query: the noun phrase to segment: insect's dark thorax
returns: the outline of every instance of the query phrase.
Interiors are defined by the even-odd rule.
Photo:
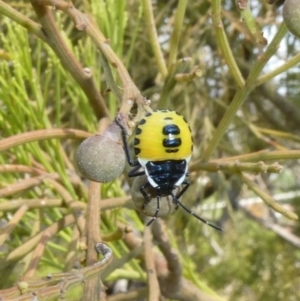
[[[187,165],[187,160],[167,160],[165,161],[149,161],[145,166],[149,177],[158,185],[161,192],[168,194],[178,185],[178,181],[182,179],[179,184],[182,182],[185,177]]]

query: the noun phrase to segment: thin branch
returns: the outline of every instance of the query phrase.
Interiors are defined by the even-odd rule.
[[[279,44],[287,32],[286,26],[282,23],[274,37],[272,41],[269,45],[266,50],[263,54],[259,56],[256,62],[253,66],[247,79],[246,83],[238,89],[230,105],[225,113],[214,134],[212,139],[204,152],[202,156],[202,161],[207,161],[210,157],[220,142],[233,119],[234,119],[236,114],[238,110],[243,104],[246,98],[252,91],[255,87],[255,82],[257,78],[266,64],[273,55],[277,50]],[[220,13],[220,0],[212,1],[214,10],[213,15],[215,19]],[[219,17],[213,22],[215,23],[220,22]],[[231,50],[224,46],[224,52],[226,48],[229,54]],[[223,40],[222,36],[218,37]],[[221,24],[221,28],[223,31],[223,27]],[[223,35],[222,30],[220,35],[222,35]]]
[[[40,241],[44,234],[47,233],[52,237],[65,228],[71,225],[75,222],[74,216],[72,214],[68,215],[67,215],[51,225],[28,240],[18,247],[11,251],[3,261],[1,261],[1,268],[3,268],[14,262],[18,261],[34,249]]]
[[[169,50],[168,67],[168,71],[170,72],[172,68],[172,66],[176,64],[178,50],[180,35],[182,31],[182,28],[188,0],[179,0],[175,15],[174,25],[170,40]]]
[[[298,53],[292,58],[287,61],[280,66],[273,70],[261,76],[256,80],[255,85],[257,86],[262,85],[262,84],[267,82],[278,75],[287,71],[291,68],[295,66],[300,63],[300,53]]]
[[[60,60],[60,61],[63,66],[71,75],[82,89],[86,95],[98,119],[99,118],[109,116],[110,114],[102,96],[99,92],[95,83],[92,78],[90,70],[89,72],[81,66],[74,55],[67,46],[62,36],[51,11],[46,5],[45,7],[44,1],[36,0],[31,0],[31,3],[38,17],[44,31],[47,37],[46,43],[50,46]]]
[[[36,247],[32,254],[31,258],[32,258],[30,262],[26,272],[24,275],[25,278],[33,277],[38,267],[39,262],[45,250],[46,245],[50,237],[50,236],[47,232],[43,234],[39,243]]]
[[[24,27],[34,34],[38,37],[45,42],[47,41],[47,38],[45,34],[42,29],[41,25],[36,23],[27,17],[23,15],[17,11],[7,4],[0,0],[0,15],[4,15],[5,16]]]
[[[144,253],[146,269],[147,274],[148,292],[148,296],[147,300],[150,301],[159,301],[160,295],[160,290],[158,281],[156,273],[155,262],[155,255],[153,251],[152,240],[152,236],[149,227],[146,227],[144,233]]]
[[[296,150],[276,151],[262,150],[262,151],[246,154],[220,159],[215,159],[211,161],[215,163],[229,161],[235,161],[237,160],[241,162],[251,162],[266,161],[270,161],[291,160],[295,160],[300,159],[300,150]]]
[[[156,29],[154,17],[152,5],[152,1],[150,0],[142,0],[145,18],[146,26],[150,42],[159,71],[163,77],[164,78],[167,76],[168,72],[165,61],[163,57],[162,51],[159,43],[157,31]]]
[[[13,184],[11,184],[1,189],[0,190],[0,197],[5,197],[10,196],[14,194],[42,184],[44,180],[48,178],[48,179],[52,178],[53,179],[58,179],[58,175],[54,174],[45,174],[47,175],[43,175],[26,179],[25,179]]]
[[[102,254],[103,259],[95,264],[78,270],[66,273],[57,273],[49,274],[45,277],[22,279],[13,287],[9,289],[1,290],[0,295],[1,300],[16,300],[29,301],[35,299],[49,300],[59,296],[60,300],[65,298],[65,293],[73,287],[79,285],[87,280],[100,274],[112,262],[112,250],[102,243],[98,243],[96,247],[98,253]]]
[[[260,188],[259,186],[246,176],[244,174],[240,173],[240,175],[239,175],[241,179],[248,187],[250,189],[262,199],[266,204],[266,205],[270,207],[277,212],[281,213],[284,216],[290,219],[294,220],[298,220],[298,216],[295,213],[286,211],[286,209],[279,204],[277,203],[275,199]]]
[[[238,87],[240,88],[244,87],[245,83],[244,79],[240,71],[234,58],[234,56],[231,50],[221,18],[221,0],[214,0],[216,1],[212,1],[212,20],[215,28],[216,40],[228,67]]]
[[[118,75],[122,84],[123,91],[122,104],[121,102],[120,112],[126,115],[128,115],[135,101],[139,107],[148,106],[146,99],[142,96],[139,90],[134,83],[131,78],[127,70],[121,60],[116,54],[110,46],[109,41],[103,34],[97,26],[84,14],[77,9],[71,2],[67,2],[62,0],[40,0],[44,5],[55,6],[55,8],[60,10],[64,12],[70,16],[73,20],[77,29],[86,32],[91,38],[97,47],[103,54],[113,67],[116,68]]]
[[[25,204],[23,204],[17,211],[10,220],[8,224],[0,230],[0,245],[4,245],[3,244],[11,233],[19,223],[19,222],[27,211],[28,211],[29,207]],[[5,203],[7,203],[6,201]]]
[[[221,171],[231,173],[247,172],[256,173],[280,173],[283,167],[276,162],[270,165],[265,164],[262,160],[257,163],[244,163],[237,160],[233,161],[226,162],[221,159],[217,162],[212,162],[202,163],[198,161],[192,164],[189,169],[191,171],[203,171],[216,172]]]
[[[60,138],[69,139],[69,138],[76,139],[84,139],[92,136],[92,134],[88,132],[74,129],[45,129],[43,130],[37,130],[19,134],[6,138],[5,138],[0,141],[0,151],[6,150],[13,147],[26,143],[51,139],[62,139]]]

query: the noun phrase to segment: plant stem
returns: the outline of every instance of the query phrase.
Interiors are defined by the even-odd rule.
[[[237,65],[232,52],[225,32],[221,18],[221,0],[216,0],[212,1],[212,20],[215,28],[216,40],[217,43],[223,55],[227,65],[238,87],[241,88],[244,86],[245,82],[243,77]]]
[[[204,152],[202,158],[203,161],[207,161],[210,157],[223,137],[229,125],[235,116],[238,110],[242,105],[246,98],[252,91],[255,87],[255,82],[257,78],[268,61],[277,50],[280,42],[285,35],[287,31],[286,25],[282,23],[272,41],[264,53],[258,58],[251,71],[244,86],[238,89],[231,103],[218,126],[214,135],[208,146]],[[218,1],[213,1],[215,7]]]
[[[174,28],[170,39],[169,54],[168,65],[168,69],[169,73],[172,66],[176,63],[177,57],[178,48],[180,36],[184,19],[186,9],[188,0],[179,0],[178,6],[175,15]]]
[[[148,35],[150,40],[150,42],[159,71],[163,77],[164,78],[167,76],[168,72],[165,61],[163,57],[162,50],[161,50],[158,38],[157,31],[155,26],[155,22],[153,14],[152,4],[152,0],[142,0],[144,10],[145,20],[147,28]]]

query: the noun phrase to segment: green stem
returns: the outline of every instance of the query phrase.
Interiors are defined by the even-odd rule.
[[[296,66],[299,62],[300,64],[300,53],[299,53],[279,67],[268,73],[259,77],[256,82],[255,85],[258,86],[268,81],[278,75],[286,71],[292,67]]]
[[[178,47],[181,32],[187,5],[187,0],[179,0],[179,1],[175,16],[174,28],[171,36],[170,43],[169,51],[168,68],[169,73],[170,71],[171,66],[175,64],[177,59]]]
[[[244,174],[240,173],[240,175],[239,175],[241,179],[248,187],[251,190],[257,195],[270,207],[277,212],[281,213],[284,216],[292,220],[298,220],[298,216],[294,213],[286,210],[287,209],[283,207],[277,203],[275,199],[260,188],[256,183],[251,180],[246,176]]]
[[[235,116],[238,110],[242,105],[247,96],[250,94],[255,87],[255,82],[257,78],[266,64],[272,56],[277,50],[280,42],[287,32],[287,29],[284,23],[282,23],[272,41],[266,50],[264,54],[259,57],[251,70],[249,75],[245,84],[242,88],[238,89],[230,105],[224,115],[220,123],[217,128],[215,133],[207,148],[204,152],[202,158],[203,161],[207,161],[210,157],[223,137],[229,125]],[[220,2],[218,1],[213,1],[213,3]]]
[[[45,35],[42,30],[42,26],[36,23],[30,19],[20,13],[7,4],[0,0],[0,15],[3,15],[14,21],[27,29],[31,32],[33,33],[45,42],[46,42],[47,39]]]
[[[235,60],[225,32],[221,18],[221,0],[215,0],[213,1],[212,2],[212,20],[215,28],[216,40],[217,43],[223,55],[227,65],[238,87],[242,88],[245,84],[244,79],[239,69]]]
[[[148,34],[150,39],[151,47],[152,47],[158,68],[162,76],[165,77],[167,76],[168,72],[163,56],[158,39],[157,30],[156,31],[154,16],[153,17],[152,1],[150,0],[143,0],[142,2],[143,4],[145,19]]]

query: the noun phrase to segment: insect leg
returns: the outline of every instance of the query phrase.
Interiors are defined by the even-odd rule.
[[[145,200],[145,201],[142,207],[142,209],[143,211],[145,207],[151,200],[151,199],[147,193],[146,194],[145,188],[146,188],[150,186],[150,184],[151,183],[147,182],[145,184],[140,187],[140,191],[143,196]]]
[[[130,177],[135,177],[140,176],[145,174],[145,171],[143,170],[138,172],[138,171],[141,166],[142,165],[139,165],[135,167],[128,173],[129,178]]]
[[[146,194],[145,188],[149,187],[150,185],[150,183],[148,182],[141,186],[140,191],[142,194],[145,200],[145,201],[142,207],[142,209],[143,211],[145,207],[151,200],[151,199],[147,193]],[[157,207],[153,217],[152,218],[146,225],[147,226],[151,225],[157,218],[158,212],[159,214],[160,206],[160,195],[157,195]]]
[[[147,226],[151,225],[157,218],[157,216],[160,210],[160,195],[157,195],[157,206],[154,216],[152,218],[146,225]]]
[[[115,120],[116,124],[121,128],[121,135],[124,147],[125,154],[129,165],[132,167],[139,165],[140,165],[138,161],[136,161],[132,160],[130,156],[129,149],[126,137],[127,135],[126,129],[125,128],[118,119],[116,116]]]
[[[175,196],[172,192],[171,195],[175,203],[182,207],[183,209],[195,217],[199,220],[213,228],[220,231],[223,231],[223,229],[209,222],[196,214],[190,209],[188,208],[179,201],[179,199],[188,188],[190,184],[189,183],[188,181],[185,181],[181,184],[186,184],[186,186]]]
[[[186,180],[182,182],[183,183],[181,184],[186,186],[177,194],[175,198],[178,200],[186,191],[189,187],[190,185],[189,181]]]

